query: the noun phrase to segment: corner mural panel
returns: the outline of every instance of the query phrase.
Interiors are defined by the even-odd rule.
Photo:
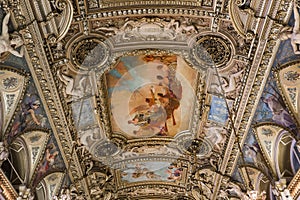
[[[276,173],[276,169],[275,166],[276,166],[275,162],[277,150],[278,147],[276,145],[276,140],[281,131],[285,130],[275,125],[269,124],[261,124],[263,125],[256,126],[254,129],[256,136],[258,143],[259,141],[259,145],[261,148],[262,152],[270,165],[271,166],[274,173]]]
[[[278,80],[285,98],[291,110],[294,114],[300,124],[300,103],[299,98],[300,98],[299,94],[300,88],[300,63],[296,63],[298,64],[295,64],[280,70],[278,74]]]
[[[9,136],[10,139],[17,135],[18,134],[25,131],[29,129],[40,128],[50,128],[50,126],[47,120],[46,115],[44,110],[41,106],[41,102],[35,87],[31,80],[29,85],[27,89],[21,104],[20,105],[19,110],[16,114],[14,122],[10,133]]]
[[[9,124],[12,118],[20,100],[23,96],[27,81],[25,76],[17,72],[19,71],[15,71],[10,68],[2,67],[0,67],[0,111],[1,109],[0,116],[0,131],[1,135],[5,131]]]
[[[63,171],[64,165],[61,155],[61,154],[57,146],[57,142],[52,138],[51,138],[48,143],[46,147],[44,156],[37,168],[37,173],[33,182],[33,185],[35,185],[44,177],[52,172],[59,171]]]
[[[27,172],[33,176],[31,180],[35,185],[42,178],[46,175],[54,171],[62,171],[64,167],[64,164],[56,141],[50,129],[51,128],[49,123],[47,117],[36,88],[32,80],[30,80],[25,92],[22,102],[19,107],[15,113],[15,118],[13,122],[10,130],[7,136],[8,138],[7,142],[9,144],[14,141],[16,137],[23,137],[30,147],[28,150],[32,160],[32,167],[31,172]],[[36,133],[48,133],[44,135]],[[37,171],[34,169],[37,168]]]
[[[296,125],[294,120],[291,115],[290,115],[287,107],[283,99],[276,83],[276,81],[273,75],[274,74],[271,74],[265,88],[257,108],[254,118],[253,122],[255,123],[260,122],[271,122],[275,123],[292,131],[296,131]]]

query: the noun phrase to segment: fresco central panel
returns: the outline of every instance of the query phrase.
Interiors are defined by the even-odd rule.
[[[120,59],[115,68],[109,71],[106,75],[110,111],[111,115],[110,117],[113,132],[122,134],[129,138],[158,137],[172,137],[181,132],[189,129],[189,126],[195,98],[195,91],[197,76],[197,72],[188,65],[180,56],[174,55],[140,55],[136,56],[127,56]]]

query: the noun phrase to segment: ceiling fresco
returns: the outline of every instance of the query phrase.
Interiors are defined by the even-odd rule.
[[[0,192],[7,199],[52,199],[56,200],[71,199],[138,200],[145,199],[222,200],[233,199],[252,200],[299,199],[300,178],[299,95],[300,59],[297,51],[296,30],[299,19],[297,3],[284,0],[272,1],[200,0],[169,1],[161,0],[142,1],[54,0],[0,0],[0,20],[2,24],[0,39],[0,165],[0,180],[5,186]]]
[[[128,136],[140,138],[144,137],[161,136],[166,136],[173,137],[180,132],[188,130],[191,119],[189,115],[193,108],[192,102],[195,100],[195,89],[197,77],[197,72],[189,67],[180,57],[174,56],[166,56],[142,55],[133,57],[123,57],[114,69],[108,72],[106,76],[108,93],[108,101],[110,102],[111,120],[113,132],[122,132]]]

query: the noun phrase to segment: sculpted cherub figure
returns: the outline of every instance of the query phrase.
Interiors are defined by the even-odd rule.
[[[1,167],[1,163],[6,160],[8,159],[9,155],[9,153],[7,147],[6,148],[4,142],[0,142],[0,165]]]
[[[11,39],[10,39],[8,31],[8,24],[10,16],[10,15],[9,11],[4,18],[2,24],[2,32],[0,36],[0,55],[6,52],[9,52],[14,55],[18,57],[23,57],[24,53],[24,50],[22,46],[20,53],[15,49],[23,45],[23,41],[20,36],[16,36]]]
[[[287,26],[283,28],[280,34],[279,35],[280,40],[286,40],[290,38],[292,47],[295,54],[300,54],[300,17],[298,8],[299,8],[298,2],[295,0],[294,0],[293,4],[294,20],[295,18],[294,26],[292,27]]]

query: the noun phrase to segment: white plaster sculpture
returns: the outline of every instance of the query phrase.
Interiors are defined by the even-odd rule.
[[[56,72],[61,81],[66,85],[65,92],[68,95],[70,95],[77,98],[81,98],[88,94],[95,94],[96,89],[93,83],[93,76],[92,78],[94,72],[92,71],[91,70],[88,74],[82,75],[78,75],[74,77],[69,76],[63,73],[60,70]]]
[[[284,27],[279,35],[279,38],[282,40],[286,40],[290,38],[292,47],[295,54],[300,54],[300,18],[298,9],[299,7],[295,1],[293,3],[293,9],[295,22],[294,23],[294,27]]]
[[[242,200],[250,200],[250,199],[244,192],[243,193],[241,189],[237,184],[230,182],[228,186],[228,189],[226,189],[227,192],[232,193],[233,193]]]
[[[235,90],[236,90],[237,86],[236,78],[240,77],[244,70],[240,70],[242,71],[239,71],[233,74],[229,75],[229,81],[228,81],[224,79],[224,83],[223,81],[222,86],[226,94],[227,93],[231,92]]]
[[[23,41],[20,36],[17,36],[11,39],[10,38],[8,31],[8,24],[10,16],[10,13],[7,13],[2,22],[2,32],[0,36],[0,55],[6,52],[9,52],[15,56],[19,57],[23,57],[24,54]],[[15,49],[19,47],[21,47],[21,51],[19,52]]]
[[[5,147],[3,142],[0,142],[0,163],[8,159],[9,154],[6,148],[7,147]]]
[[[225,143],[226,137],[226,130],[220,127],[209,127],[206,132],[206,134],[205,138],[209,139],[214,145],[214,148],[218,150],[221,150],[222,145]]]

